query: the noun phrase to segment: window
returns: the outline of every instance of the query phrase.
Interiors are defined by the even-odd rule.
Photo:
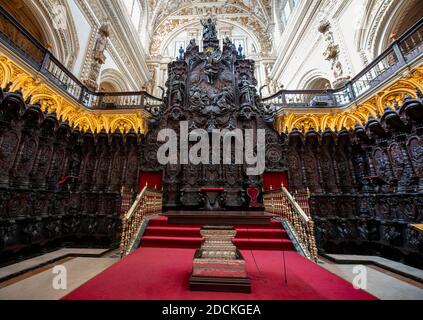
[[[300,0],[279,0],[277,3],[277,11],[276,11],[278,16],[277,19],[279,19],[280,23],[281,23],[279,27],[281,32],[284,30],[289,19],[293,12],[300,2]]]
[[[291,8],[290,2],[288,1],[287,1],[284,8],[283,13],[284,11],[284,19],[285,23],[287,22],[289,18],[292,11]]]
[[[236,47],[237,51],[239,47],[240,44],[243,49],[243,55],[247,56],[248,54],[246,45],[245,40],[246,39],[233,39],[233,42]]]
[[[133,24],[137,31],[138,31],[139,26],[141,17],[141,7],[139,1],[140,0],[122,0],[124,3],[127,10],[129,16]]]
[[[179,51],[181,47],[185,50],[185,41],[180,40],[176,40],[175,42],[174,55],[175,58],[180,56],[180,52]]]

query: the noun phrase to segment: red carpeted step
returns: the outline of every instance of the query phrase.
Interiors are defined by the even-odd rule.
[[[263,229],[282,229],[282,226],[281,222],[273,220],[272,220],[270,224],[268,225],[264,225],[256,226],[258,228]],[[255,226],[251,225],[235,225],[235,227],[236,229],[241,228],[241,229],[246,228],[254,228]]]
[[[166,217],[161,216],[150,220],[147,228],[141,242],[141,247],[186,248],[200,248],[203,239],[200,234],[201,226],[197,225],[169,225]],[[237,230],[237,235],[233,243],[240,249],[279,250],[293,250],[293,246],[286,232],[282,227],[281,223],[277,221],[273,221],[270,225],[266,226],[240,225],[234,226]]]
[[[234,239],[233,241],[237,248],[241,250],[245,249],[260,250],[289,250],[289,251],[293,250],[293,245],[291,240],[285,239]]]
[[[64,300],[163,300],[243,300],[247,299],[260,300],[293,300],[297,299],[320,300],[332,299],[341,300],[375,300],[374,297],[361,290],[354,289],[353,285],[316,264],[294,252],[287,251],[285,257],[279,252],[262,250],[253,252],[246,250],[242,252],[245,259],[252,284],[252,293],[248,295],[242,293],[189,291],[188,277],[192,270],[192,260],[195,249],[141,248],[118,262],[65,297]],[[288,280],[288,284],[284,284],[284,271],[285,267]]]
[[[168,218],[163,216],[160,216],[149,220],[149,226],[163,226],[188,227],[194,227],[201,228],[201,226],[199,225],[189,224],[185,224],[169,225],[168,222]]]
[[[190,227],[170,226],[148,226],[148,227],[144,235],[147,236],[168,236],[195,237],[201,237],[200,232],[200,227]]]
[[[176,237],[154,236],[143,236],[141,242],[141,247],[151,247],[174,248],[200,248],[203,238],[201,237]]]
[[[237,228],[237,233],[236,238],[250,238],[279,239],[289,239],[289,238],[286,231],[281,229],[282,228],[277,229],[255,228]]]

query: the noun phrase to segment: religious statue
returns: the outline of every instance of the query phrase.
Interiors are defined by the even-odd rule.
[[[102,64],[104,64],[106,58],[104,53],[106,49],[109,35],[108,26],[104,25],[100,28],[99,33],[99,35],[96,41],[93,52],[93,58],[98,61]]]
[[[238,49],[238,55],[239,57],[243,57],[243,48],[241,44],[239,44]]]
[[[241,80],[238,86],[239,86],[240,98],[240,102],[241,106],[246,105],[251,105],[253,102],[253,95],[252,93],[255,88],[248,79],[246,75],[244,75]]]
[[[171,80],[171,98],[170,100],[172,105],[182,105],[184,96],[185,94],[185,82],[180,74],[176,74],[174,79]]]
[[[219,63],[222,57],[222,52],[218,51],[215,51],[211,53],[207,53],[202,59],[204,62],[204,72],[208,78],[208,82],[213,85],[214,81],[216,78],[219,72]]]
[[[339,46],[335,41],[333,32],[330,30],[332,25],[327,21],[322,21],[318,29],[320,33],[322,33],[324,37],[327,44],[327,48],[323,54],[326,60],[330,61],[332,65],[331,69],[332,69],[334,75],[337,80],[336,84],[337,83],[346,79],[343,78],[344,72],[340,59],[340,50]]]
[[[110,34],[110,23],[107,21],[100,26],[97,37],[92,54],[92,61],[90,70],[86,81],[84,81],[85,85],[92,91],[98,91],[98,85],[97,81],[99,76],[101,67],[106,61],[105,51],[107,47],[108,38]]]
[[[205,60],[204,69],[204,71],[208,78],[208,82],[211,84],[213,84],[214,78],[217,76],[218,72],[218,66],[215,65],[213,57],[209,56],[207,56]]]
[[[230,48],[230,49],[232,53],[236,53],[237,51],[236,47],[232,42],[228,36],[226,36],[223,41],[223,47]]]
[[[212,40],[216,38],[217,36],[216,28],[215,24],[212,19],[212,18],[209,17],[205,22],[202,20],[201,19],[201,23],[203,27],[203,41]]]
[[[187,54],[188,53],[192,51],[196,46],[196,41],[195,39],[191,39],[186,49]]]
[[[231,106],[233,102],[233,96],[230,90],[230,88],[226,87],[221,90],[223,91],[213,96],[213,104],[219,107],[220,111],[222,113],[228,110]]]
[[[274,120],[274,116],[276,111],[276,109],[275,105],[271,103],[272,104],[265,104],[264,107],[264,112],[263,117],[264,121],[268,124],[273,124]]]
[[[228,47],[232,45],[232,43],[229,37],[227,35],[223,40],[223,44],[224,46],[228,46]]]
[[[184,59],[184,50],[181,44],[179,51],[179,58],[177,59],[182,60]]]

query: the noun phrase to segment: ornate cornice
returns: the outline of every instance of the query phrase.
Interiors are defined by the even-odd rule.
[[[68,98],[62,93],[57,90],[42,76],[38,74],[32,74],[31,69],[22,64],[12,61],[5,54],[0,54],[0,83],[1,87],[5,87],[7,83],[12,82],[11,91],[21,90],[25,99],[31,96],[31,103],[40,103],[43,111],[53,112],[57,114],[58,119],[69,122],[70,126],[74,127],[78,127],[83,131],[101,132],[104,128],[107,132],[114,132],[119,129],[122,132],[127,132],[133,129],[137,132],[143,133],[147,130],[145,122],[149,115],[143,110],[90,110]]]
[[[272,49],[272,40],[267,31],[271,20],[260,1],[252,0],[258,6],[251,5],[251,7],[246,6],[242,1],[236,0],[229,0],[220,2],[210,1],[185,1],[174,7],[168,5],[161,11],[159,16],[156,14],[153,19],[155,20],[150,45],[150,56],[156,56],[160,54],[159,50],[162,44],[163,40],[168,38],[172,32],[179,29],[179,27],[193,20],[198,20],[199,15],[213,14],[219,20],[231,21],[246,29],[254,35],[258,41],[261,47],[262,56],[270,56]],[[163,2],[159,1],[157,6],[164,5]]]
[[[415,92],[416,88],[423,90],[423,65],[421,64],[410,72],[406,72],[402,75],[400,75],[372,94],[343,109],[327,109],[305,108],[300,109],[290,108],[284,108],[284,112],[277,118],[277,127],[280,132],[290,132],[295,128],[306,132],[311,127],[317,131],[323,131],[327,128],[340,131],[342,128],[353,129],[357,125],[361,125],[368,121],[369,116],[376,118],[378,114],[383,114],[386,107],[394,109],[396,104],[401,105],[405,94],[413,97],[417,96]]]
[[[93,28],[87,52],[91,52],[95,42],[95,35],[100,25],[100,19],[105,16],[112,22],[112,32],[109,40],[111,45],[108,47],[108,51],[113,58],[120,71],[129,79],[133,89],[137,89],[149,79],[148,69],[145,60],[145,54],[139,40],[130,29],[129,24],[124,22],[129,19],[121,11],[115,8],[120,5],[116,2],[109,3],[104,1],[90,0],[77,0],[84,14],[90,22]],[[86,59],[82,74],[82,78],[86,78],[90,63],[90,59]],[[137,49],[130,50],[134,45]]]

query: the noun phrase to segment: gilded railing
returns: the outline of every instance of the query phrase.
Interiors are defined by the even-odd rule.
[[[162,209],[162,192],[157,190],[149,189],[146,185],[138,195],[127,213],[122,216],[122,230],[120,248],[121,257],[125,256],[131,252],[138,237],[145,217],[149,215],[160,213]]]
[[[294,237],[295,237],[303,252],[306,257],[316,262],[318,261],[318,257],[316,243],[314,228],[314,224],[308,205],[308,198],[306,204],[306,199],[301,196],[301,202],[305,210],[302,207],[283,185],[281,190],[272,191],[264,193],[264,203],[266,211],[279,216],[287,222],[292,229]]]
[[[277,109],[286,108],[325,108],[344,107],[356,101],[378,87],[404,67],[408,66],[422,57],[423,53],[423,17],[417,23],[408,30],[368,65],[357,75],[342,87],[337,89],[313,90],[282,90],[268,97],[263,98],[263,103],[267,105],[274,105]]]
[[[90,109],[114,110],[117,109],[147,109],[161,106],[163,103],[162,99],[151,95],[144,91],[136,92],[117,92],[113,93],[103,92],[94,92],[90,90],[47,49],[10,14],[0,5],[0,44],[2,44],[12,51],[39,72],[45,76],[60,90],[66,93],[77,102]]]

